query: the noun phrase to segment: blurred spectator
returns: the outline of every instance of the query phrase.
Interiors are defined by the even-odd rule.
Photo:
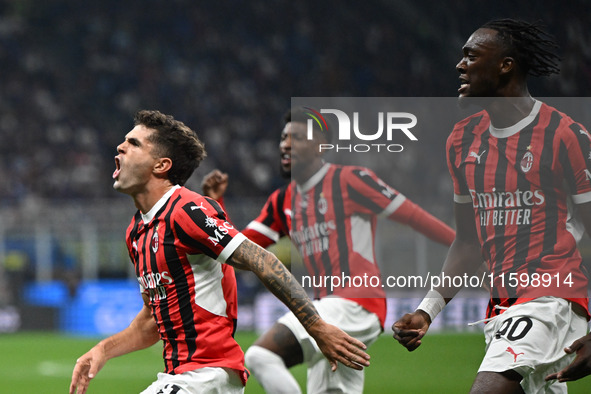
[[[562,45],[564,73],[546,85],[531,84],[534,96],[587,96],[591,86],[591,55],[586,17],[589,13],[583,1],[535,6],[519,3],[484,8],[459,1],[440,3],[424,0],[412,2],[356,1],[326,2],[276,0],[272,4],[263,0],[210,2],[142,0],[126,1],[107,0],[96,2],[25,0],[0,2],[0,198],[4,204],[16,203],[27,196],[68,199],[120,198],[110,191],[113,149],[130,127],[129,116],[140,108],[158,109],[171,114],[198,130],[210,155],[197,177],[217,167],[233,175],[231,194],[249,197],[266,195],[277,186],[275,150],[281,114],[293,96],[454,96],[457,88],[453,82],[461,39],[473,25],[502,15],[545,20]],[[407,166],[404,178],[414,183],[403,189],[422,190],[431,177],[413,176],[414,166]],[[444,165],[428,171],[445,171]]]

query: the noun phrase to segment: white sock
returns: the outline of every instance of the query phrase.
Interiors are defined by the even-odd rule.
[[[297,382],[285,365],[281,357],[269,350],[259,346],[250,346],[245,354],[245,362],[246,366],[264,388],[267,393],[288,394],[301,394],[301,390]]]

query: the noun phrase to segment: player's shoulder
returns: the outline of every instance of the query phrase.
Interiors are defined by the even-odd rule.
[[[181,187],[172,195],[171,200],[176,201],[177,205],[183,206],[192,202],[198,203],[201,202],[207,202],[206,197],[196,192],[185,187]]]
[[[469,132],[473,134],[480,134],[487,130],[490,124],[490,119],[488,114],[484,109],[463,119],[455,124],[450,137],[461,138],[464,133]]]
[[[296,181],[293,181],[285,184],[271,192],[267,198],[266,205],[279,206],[287,200],[291,199],[292,188],[294,187]]]
[[[347,179],[354,179],[366,177],[370,177],[374,178],[377,177],[376,173],[370,168],[362,166],[354,165],[344,165],[340,167],[342,176]]]
[[[578,136],[576,135],[579,134],[589,136],[589,134],[585,126],[571,118],[571,116],[548,104],[543,102],[540,109],[540,113],[542,114],[546,113],[546,116],[550,117],[554,116],[558,118],[556,133],[560,135],[561,134]]]
[[[172,212],[173,218],[184,212],[189,213],[198,210],[209,216],[213,215],[215,213],[219,215],[225,216],[223,209],[216,201],[184,187],[182,187],[174,193],[172,197],[173,203],[176,205]]]
[[[490,117],[486,111],[483,110],[467,117],[456,123],[449,136],[446,144],[449,151],[449,147],[455,147],[459,149],[463,144],[470,144],[473,139],[477,138],[487,131],[490,125]]]
[[[287,183],[274,190],[270,195],[270,197],[274,198],[287,195],[287,194],[291,193],[291,190],[295,184],[294,180],[291,182]]]

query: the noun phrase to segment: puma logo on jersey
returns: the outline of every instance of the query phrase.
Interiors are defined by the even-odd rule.
[[[525,354],[522,352],[518,353],[514,353],[516,352],[510,347],[507,347],[506,352],[510,353],[514,358],[514,362],[516,362],[518,356],[523,355]]]
[[[481,164],[481,159],[482,155],[487,151],[485,150],[479,155],[473,151],[470,152],[469,157],[473,157],[477,159],[478,164]]]
[[[206,210],[207,208],[203,206],[203,202],[202,201],[198,207],[197,205],[191,206],[191,210],[198,210],[196,209]]]

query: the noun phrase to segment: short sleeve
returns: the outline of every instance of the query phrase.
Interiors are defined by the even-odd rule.
[[[454,131],[448,138],[446,145],[446,154],[448,169],[452,179],[454,194],[454,202],[462,204],[472,203],[472,199],[463,174],[460,167],[461,165],[461,144],[456,143],[457,133]]]
[[[559,157],[564,177],[573,201],[576,204],[586,203],[591,201],[591,137],[586,129],[581,125],[577,123],[572,123],[561,135]]]
[[[203,198],[196,201],[192,201],[184,204],[175,214],[173,227],[178,239],[186,248],[189,254],[203,253],[223,263],[246,238],[227,220],[226,215],[222,208],[214,200]]]
[[[406,199],[404,195],[388,185],[382,180],[370,169],[359,167],[353,167],[349,173],[345,174],[346,178],[346,190],[351,206],[351,211],[378,215],[382,217],[389,217],[399,208]]]

